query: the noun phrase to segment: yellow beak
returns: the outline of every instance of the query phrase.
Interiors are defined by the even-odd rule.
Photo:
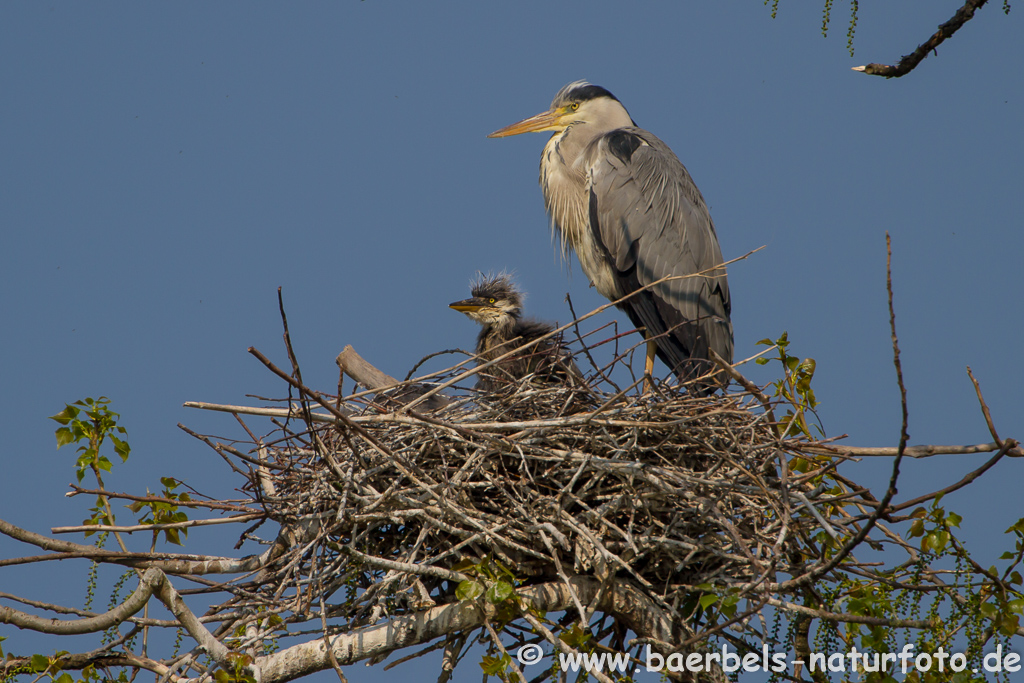
[[[555,130],[561,130],[565,125],[560,124],[561,112],[552,110],[549,110],[518,122],[491,133],[488,137],[493,138],[505,137],[530,132],[539,132]]]
[[[473,298],[451,303],[449,307],[457,311],[464,312],[474,312],[483,308],[486,304],[483,299],[477,298]]]

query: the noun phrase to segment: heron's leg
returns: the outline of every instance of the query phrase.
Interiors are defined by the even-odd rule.
[[[645,394],[653,390],[653,368],[657,347],[657,343],[652,340],[647,341],[647,346],[645,364],[645,387],[644,392]]]

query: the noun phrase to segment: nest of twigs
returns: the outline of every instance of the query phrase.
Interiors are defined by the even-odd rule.
[[[328,599],[328,614],[352,626],[454,600],[457,572],[490,567],[521,584],[567,580],[568,575],[626,579],[666,609],[684,607],[701,583],[726,588],[798,573],[787,558],[793,537],[805,523],[785,503],[779,480],[780,444],[761,405],[746,394],[701,396],[661,383],[651,392],[602,390],[606,383],[578,378],[552,385],[524,379],[497,393],[477,393],[465,365],[432,376],[433,385],[447,385],[448,404],[432,412],[420,412],[425,403],[406,405],[366,391],[340,400],[315,396],[305,411],[292,409],[295,418],[261,441],[262,476],[255,472],[249,486],[258,489],[269,518],[296,532],[301,553],[282,558],[266,597],[280,597],[280,585],[304,586],[305,595]],[[419,383],[390,392],[415,397],[431,385]]]

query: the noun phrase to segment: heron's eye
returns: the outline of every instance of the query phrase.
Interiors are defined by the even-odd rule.
[[[496,299],[492,297],[493,298],[489,298],[489,300],[488,300],[490,304],[494,304],[496,301]]]
[[[570,109],[574,111],[578,110],[579,106],[579,102],[574,102],[570,104]]]

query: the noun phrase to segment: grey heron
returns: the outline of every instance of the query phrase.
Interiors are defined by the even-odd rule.
[[[482,326],[475,350],[481,362],[493,360],[555,330],[551,324],[522,317],[523,296],[507,274],[483,276],[472,285],[471,298],[451,303],[448,307],[464,313]],[[549,381],[559,379],[564,380],[568,373],[579,375],[570,355],[557,337],[553,336],[501,362],[479,375],[478,388],[492,392],[508,385],[510,380],[518,380],[534,372],[540,380]]]
[[[560,234],[563,256],[572,248],[582,268],[599,293],[614,301],[668,276],[680,276],[637,293],[619,305],[647,338],[646,374],[650,378],[655,353],[681,381],[706,374],[713,369],[709,348],[731,363],[734,351],[730,295],[717,235],[705,201],[685,167],[666,144],[651,133],[636,126],[624,106],[606,89],[578,80],[560,89],[548,110],[492,133],[489,137],[504,137],[529,132],[554,132],[543,149],[540,166],[540,182],[553,231]]]

